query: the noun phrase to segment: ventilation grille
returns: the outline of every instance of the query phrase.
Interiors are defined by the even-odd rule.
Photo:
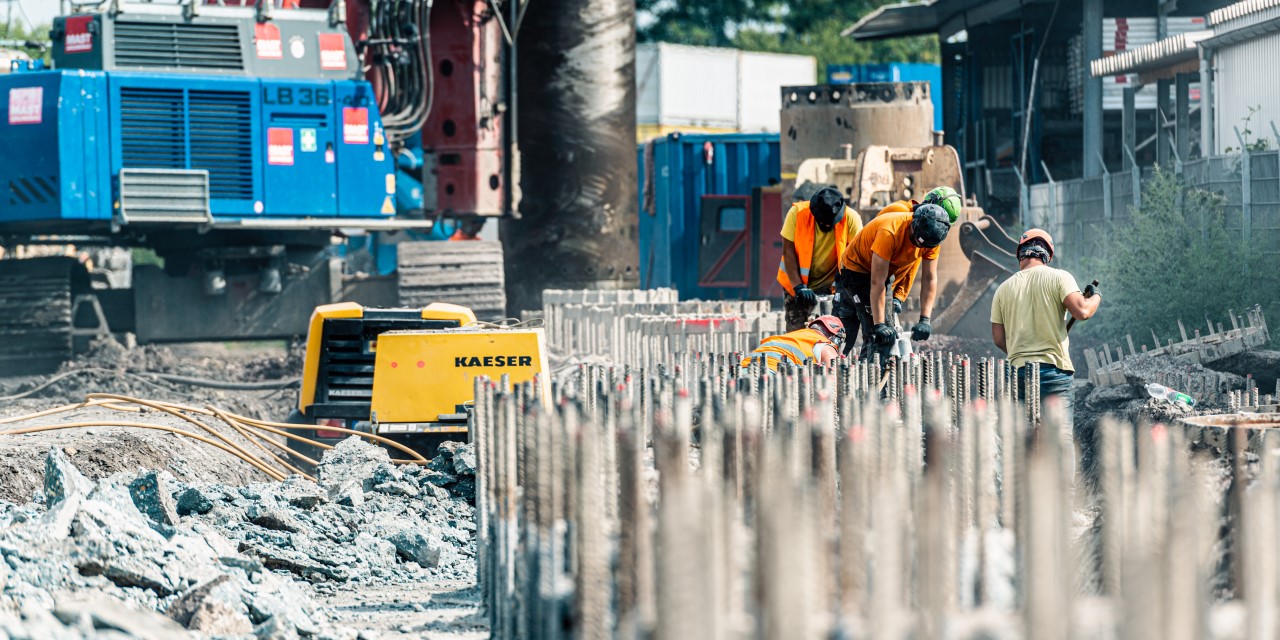
[[[119,68],[146,68],[187,69],[203,71],[244,71],[244,65],[238,25],[226,25],[116,21],[114,31],[114,47],[115,65]]]
[[[208,174],[203,171],[164,169],[122,169],[119,174],[120,188],[120,214],[126,223],[147,222],[210,222]]]
[[[45,204],[56,201],[58,196],[58,184],[56,176],[46,177],[28,176],[11,179],[8,184],[9,192],[9,204],[15,206],[22,205]]]
[[[122,166],[128,168],[152,168],[187,169],[184,116],[184,98],[182,89],[147,89],[126,87],[121,89],[120,96]]]
[[[216,199],[247,200],[254,198],[251,95],[244,91],[192,91],[125,87],[120,90],[120,130],[123,168],[171,169],[176,170],[206,170],[209,176],[209,196]]]
[[[223,92],[191,91],[189,98],[190,153],[190,168],[208,170],[212,197],[227,199],[253,199],[252,153],[252,117],[249,93],[243,92]]]

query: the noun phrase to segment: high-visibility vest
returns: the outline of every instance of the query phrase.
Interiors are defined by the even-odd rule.
[[[825,344],[838,351],[836,345],[827,337],[815,329],[805,328],[788,333],[769,337],[763,340],[760,346],[740,362],[740,366],[748,367],[754,359],[763,357],[769,369],[776,370],[779,362],[784,358],[799,366],[814,357],[814,350],[818,344]]]
[[[802,283],[808,284],[817,228],[816,221],[810,211],[810,203],[801,201],[792,206],[796,210],[795,221],[795,236],[794,243],[798,260],[798,267]],[[839,268],[839,259],[845,249],[847,242],[845,231],[847,218],[850,213],[847,209],[845,215],[835,226],[833,231],[836,235],[835,251],[837,268]],[[780,261],[777,280],[789,294],[795,295],[794,289],[786,272],[784,256]]]

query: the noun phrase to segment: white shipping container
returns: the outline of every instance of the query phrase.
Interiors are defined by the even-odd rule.
[[[810,56],[738,52],[738,129],[743,132],[776,132],[780,130],[781,86],[811,85],[816,83],[816,59]]]
[[[636,46],[637,124],[644,125],[711,127],[755,132],[779,130],[780,90],[782,86],[812,84],[816,83],[816,60],[809,56],[755,53],[722,48],[696,47],[663,43],[644,43]]]

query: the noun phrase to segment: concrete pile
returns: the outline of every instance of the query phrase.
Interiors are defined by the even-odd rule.
[[[354,437],[341,443],[322,460],[316,484],[294,475],[283,482],[236,487],[219,484],[182,484],[166,472],[119,473],[96,482],[84,477],[58,448],[48,451],[43,495],[28,505],[0,504],[0,640],[111,637],[169,638],[215,636],[281,639],[302,637],[343,638],[352,636],[333,626],[312,599],[312,583],[390,583],[469,578],[475,575],[473,507],[444,487],[474,484],[474,454],[467,445],[454,445],[440,465],[449,464],[451,474],[415,466],[393,467],[386,451]],[[471,466],[456,463],[469,457]]]

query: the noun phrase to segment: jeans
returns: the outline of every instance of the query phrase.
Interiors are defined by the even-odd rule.
[[[1043,403],[1051,397],[1056,397],[1061,403],[1065,427],[1060,434],[1063,451],[1071,453],[1085,475],[1091,474],[1092,456],[1080,456],[1076,454],[1076,443],[1080,444],[1086,453],[1092,451],[1092,434],[1077,434],[1074,421],[1073,400],[1073,372],[1063,370],[1045,363],[1029,363],[1018,370],[1018,386],[1017,395],[1020,400],[1025,400],[1023,389],[1028,366],[1038,366],[1040,379],[1039,391],[1042,402],[1041,412],[1043,416]]]

